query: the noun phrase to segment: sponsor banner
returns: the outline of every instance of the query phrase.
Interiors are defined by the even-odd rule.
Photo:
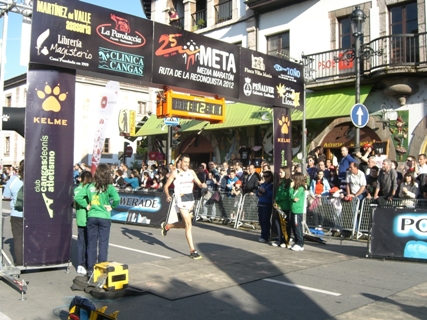
[[[372,213],[372,225],[371,236],[369,246],[369,256],[378,256],[391,258],[414,259],[427,261],[427,210],[410,209],[378,208]],[[410,205],[411,200],[408,200],[407,205]],[[414,206],[413,200],[411,205]]]
[[[299,64],[264,54],[248,49],[240,48],[240,63],[241,74],[239,91],[240,93],[240,101],[255,104],[261,104],[271,106],[278,106],[292,109],[303,110],[304,106],[304,95],[303,93],[304,87],[303,66]]]
[[[273,107],[273,141],[274,149],[273,147],[274,157],[274,169],[276,180],[274,181],[279,181],[279,176],[278,175],[280,167],[287,166],[292,167],[292,151],[291,136],[292,132],[290,111],[289,108],[281,107]]]
[[[152,46],[153,23],[151,21],[82,2],[61,0],[51,1],[34,1],[34,8],[32,18],[32,28],[30,62],[48,65],[53,65],[66,68],[85,70],[151,82]]]
[[[24,199],[24,266],[41,266],[65,263],[70,262],[71,254],[72,225],[73,179],[71,170],[73,163],[74,127],[75,76],[74,71],[67,72],[54,70],[40,70],[30,69],[27,74],[28,84],[27,105],[25,119],[25,150]]]
[[[152,191],[146,192],[137,192],[131,193],[119,192],[120,198],[120,205],[114,209],[111,213],[112,220],[116,222],[122,222],[139,224],[159,227],[162,222],[166,220],[170,204],[166,200],[164,192]]]
[[[153,83],[175,86],[217,95],[221,97],[238,98],[239,94],[239,77],[240,73],[239,69],[240,65],[239,58],[240,54],[238,46],[219,41],[214,39],[161,24],[155,24],[153,43],[154,48],[153,63]]]
[[[97,116],[95,119],[97,119],[97,128],[95,132],[93,144],[93,149],[91,163],[91,172],[94,176],[97,166],[99,165],[101,157],[106,135],[106,129],[107,129],[109,120],[114,111],[117,104],[118,96],[120,90],[120,86],[119,82],[115,81],[110,81],[106,84],[104,92],[100,100]]]

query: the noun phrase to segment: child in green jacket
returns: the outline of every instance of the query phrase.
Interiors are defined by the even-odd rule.
[[[87,208],[88,212],[87,227],[88,243],[87,258],[87,263],[88,267],[87,272],[88,280],[92,276],[94,265],[98,259],[98,263],[107,262],[109,238],[111,222],[111,211],[120,203],[120,198],[116,189],[112,184],[112,177],[110,168],[105,164],[100,164],[97,168],[94,177],[94,182],[90,184],[87,188],[82,189],[75,197],[75,201],[80,205]],[[99,253],[97,258],[97,248]]]
[[[86,275],[87,271],[87,251],[86,253],[87,245],[87,230],[86,226],[87,220],[87,211],[86,207],[82,206],[75,202],[76,216],[76,221],[78,229],[77,247],[78,255],[78,262],[77,273],[81,274]],[[74,189],[74,197],[83,189],[85,189],[92,180],[92,174],[88,171],[83,171],[80,176],[81,183]]]
[[[304,251],[304,238],[302,224],[305,202],[306,179],[302,173],[296,172],[293,177],[293,181],[291,183],[290,193],[291,205],[291,222],[292,230],[295,236],[295,244],[291,248],[291,250],[296,251]]]
[[[274,216],[275,223],[277,230],[278,238],[278,242],[271,242],[271,246],[279,246],[283,248],[289,247],[289,243],[291,232],[291,225],[290,221],[291,217],[291,212],[290,187],[291,179],[290,168],[286,166],[280,168],[279,173],[279,177],[280,177],[278,189],[276,195],[274,208],[282,210],[286,217],[281,216],[280,213],[275,213]]]

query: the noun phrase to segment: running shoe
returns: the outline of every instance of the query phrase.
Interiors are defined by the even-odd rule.
[[[161,225],[161,234],[164,236],[166,236],[168,231],[166,228],[167,223],[165,222],[164,221]]]
[[[291,250],[294,251],[303,251],[304,249],[304,247],[299,246],[301,245],[295,244],[296,245],[292,246]]]
[[[267,243],[267,239],[266,241],[265,239],[261,237],[257,240],[261,243]]]
[[[87,273],[86,269],[82,266],[80,264],[77,269],[77,273],[79,274],[86,275]]]
[[[272,246],[277,247],[279,246],[279,243],[275,241],[272,241],[271,244]]]
[[[285,243],[281,243],[280,246],[282,248],[287,248],[291,246]]]
[[[202,256],[198,254],[199,253],[195,250],[190,253],[190,257],[195,260],[202,259]]]

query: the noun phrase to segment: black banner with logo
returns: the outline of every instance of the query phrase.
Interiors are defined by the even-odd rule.
[[[274,131],[273,136],[274,142],[273,140],[274,150],[273,148],[274,156],[274,170],[277,182],[279,178],[278,174],[281,167],[286,166],[292,167],[292,147],[291,143],[292,135],[291,137],[292,132],[290,111],[288,108],[280,107],[273,107],[273,129]]]
[[[240,48],[241,77],[240,82],[240,101],[250,103],[258,103],[269,106],[276,106],[299,110],[303,110],[304,106],[304,96],[303,91],[304,89],[303,66],[299,64],[244,48]]]
[[[154,47],[153,64],[153,76],[152,81],[155,83],[180,87],[212,94],[216,94],[221,97],[238,98],[239,94],[239,90],[238,86],[240,73],[240,54],[238,46],[230,44],[207,37],[193,33],[156,23],[154,27],[154,34],[153,43]]]
[[[25,145],[24,202],[24,266],[39,266],[59,264],[68,262],[71,258],[72,220],[72,193],[73,181],[72,172],[73,162],[74,128],[75,74],[69,70],[42,70],[30,69],[27,74],[28,88],[26,114]]]
[[[166,201],[166,198],[164,192],[154,191],[148,191],[146,192],[140,191],[130,193],[124,192],[119,192],[120,198],[120,204],[111,213],[111,217],[113,221],[118,222],[138,224],[159,227],[162,222],[165,221],[169,210],[170,203]]]
[[[148,20],[78,1],[57,0],[53,3],[46,1],[34,1],[34,6],[32,18],[32,28],[30,58],[31,62],[73,69],[78,69],[136,79],[142,81],[151,82],[152,60],[152,46],[153,22]]]
[[[409,209],[377,208],[372,215],[372,227],[369,248],[369,256],[378,257],[422,260],[427,261],[427,210]],[[407,200],[409,205],[411,200]]]

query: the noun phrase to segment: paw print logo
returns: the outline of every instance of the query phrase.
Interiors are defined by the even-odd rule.
[[[52,89],[47,83],[43,91],[41,90],[36,89],[37,93],[37,95],[41,100],[45,99],[42,105],[43,110],[47,111],[51,111],[58,112],[61,110],[61,106],[60,102],[64,101],[67,97],[68,92],[66,93],[61,93],[60,85],[59,84],[55,87]]]
[[[288,116],[285,117],[283,114],[281,119],[278,119],[278,122],[281,127],[281,130],[282,134],[287,134],[289,133],[289,129],[290,123]]]

